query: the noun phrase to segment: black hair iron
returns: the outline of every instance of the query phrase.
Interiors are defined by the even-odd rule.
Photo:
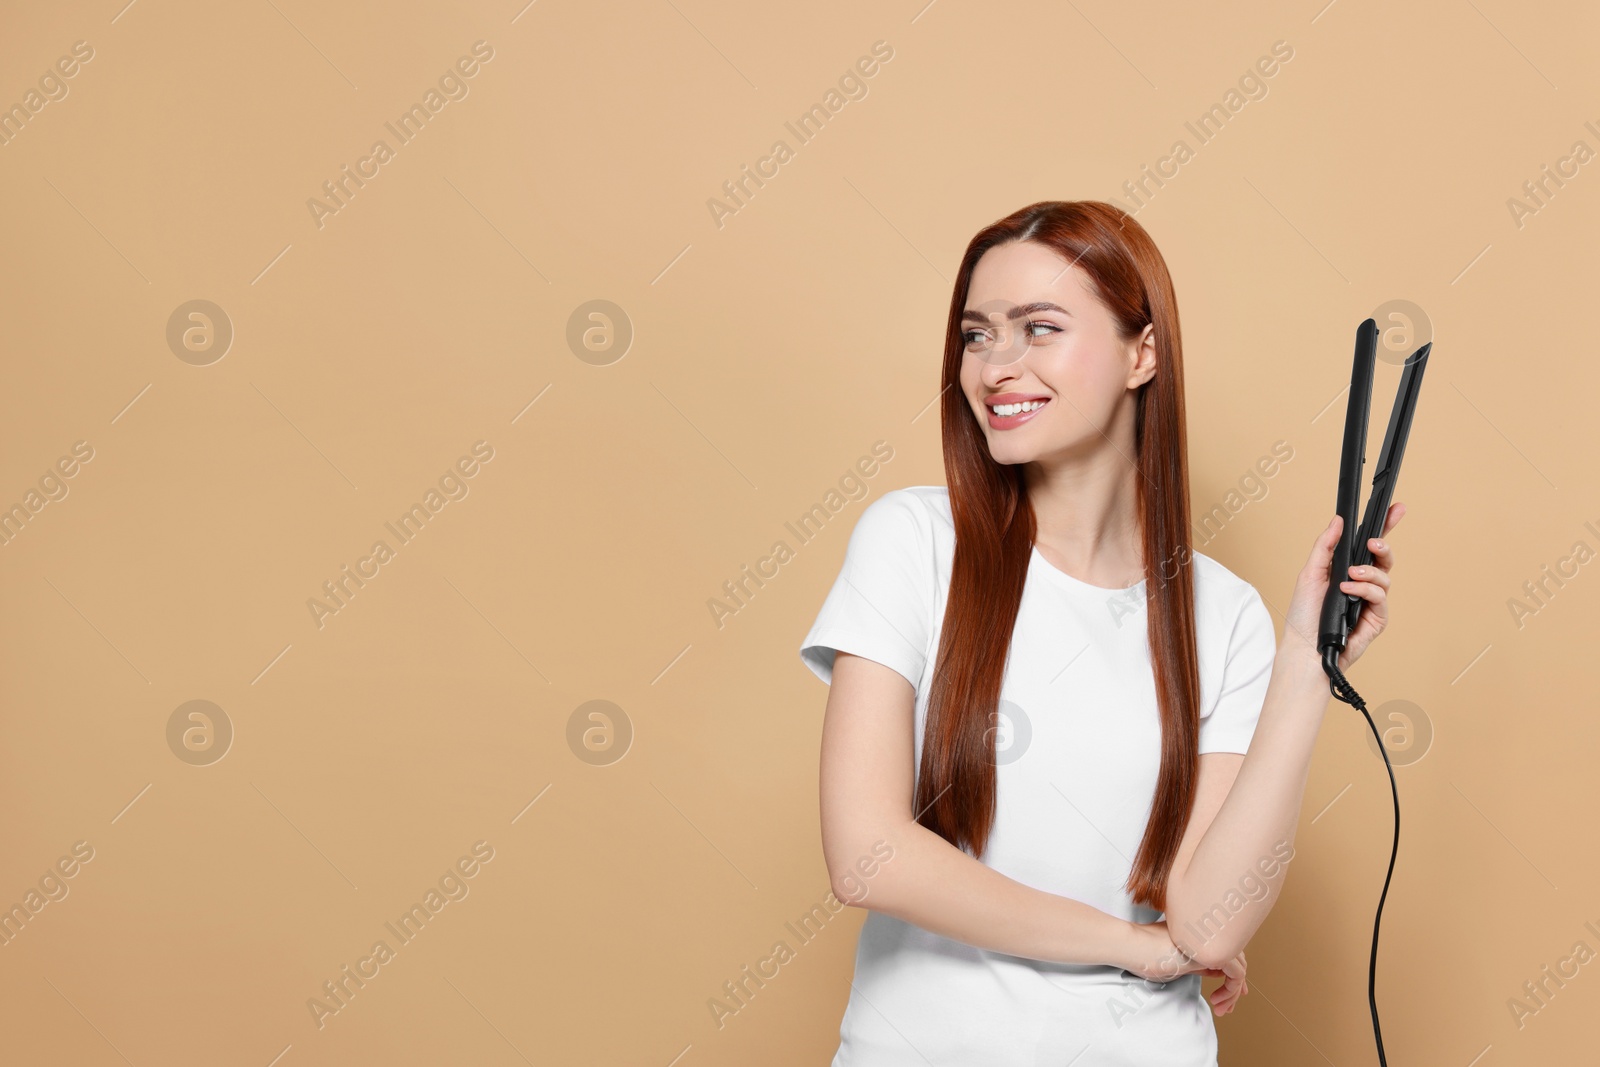
[[[1357,626],[1365,600],[1342,590],[1339,584],[1348,577],[1349,567],[1371,563],[1369,539],[1381,536],[1399,472],[1431,346],[1431,340],[1406,358],[1366,508],[1358,528],[1356,520],[1367,436],[1378,328],[1371,317],[1358,325],[1335,508],[1344,521],[1330,567],[1330,583],[1320,615],[1318,649],[1334,697],[1360,710],[1371,728],[1385,762],[1394,799],[1394,838],[1386,878],[1375,917],[1369,969],[1368,996],[1380,1066],[1387,1067],[1375,994],[1375,981],[1379,927],[1397,852],[1400,816],[1397,787],[1386,747],[1364,703],[1337,665],[1349,633]]]

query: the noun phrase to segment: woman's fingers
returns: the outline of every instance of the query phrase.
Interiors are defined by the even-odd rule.
[[[1345,581],[1363,581],[1381,586],[1385,589],[1390,587],[1391,577],[1386,567],[1380,563],[1376,563],[1376,557],[1373,564],[1354,565],[1349,568]],[[1378,543],[1378,539],[1374,538],[1373,543]]]
[[[1223,983],[1209,994],[1208,999],[1213,1008],[1214,1014],[1220,1016],[1231,1012],[1237,1005],[1240,998],[1248,992],[1248,985],[1245,977],[1247,966],[1246,955],[1242,952],[1218,968],[1205,968],[1198,972],[1204,975],[1223,978]]]
[[[1239,998],[1247,992],[1247,984],[1245,978],[1247,964],[1243,952],[1227,962],[1219,969],[1208,969],[1208,974],[1222,974],[1224,983],[1212,992],[1210,998],[1215,1014],[1220,1015],[1230,1012],[1237,1004]]]
[[[1369,538],[1367,547],[1372,556],[1374,565],[1383,572],[1387,572],[1392,569],[1394,561],[1393,549],[1387,542],[1380,538]]]
[[[1220,1014],[1225,1014],[1238,1006],[1238,999],[1250,991],[1250,983],[1245,978],[1246,965],[1245,953],[1241,952],[1223,967],[1227,977],[1224,987],[1227,991],[1227,1006]]]
[[[1227,979],[1224,984],[1212,993],[1210,998],[1215,1014],[1220,1015],[1228,1013],[1236,1006],[1239,998],[1242,994],[1242,989],[1240,985],[1236,984],[1234,979]]]
[[[1335,514],[1329,525],[1319,536],[1313,547],[1313,551],[1307,566],[1310,571],[1329,567],[1342,532],[1343,523],[1342,516]],[[1385,574],[1393,568],[1394,558],[1392,546],[1381,537],[1368,539],[1367,548],[1373,558],[1373,567]],[[1407,510],[1402,503],[1396,502],[1390,506],[1386,515],[1383,531],[1386,535],[1396,527]]]
[[[1375,566],[1385,572],[1392,569],[1394,561],[1392,547],[1382,537],[1369,538],[1367,546],[1372,555]],[[1384,528],[1384,534],[1393,530],[1405,513],[1405,506],[1399,502],[1390,506]]]
[[[1347,580],[1340,583],[1341,588],[1344,592],[1361,597],[1375,607],[1385,604],[1387,593],[1386,589],[1372,581]]]
[[[1395,559],[1392,547],[1386,539],[1369,538],[1367,546],[1373,560],[1369,565],[1351,567],[1348,576],[1338,584],[1341,591],[1366,601],[1360,622],[1348,638],[1339,660],[1340,670],[1347,670],[1368,646],[1387,626],[1390,614],[1387,603],[1387,594],[1391,586],[1391,572]],[[1393,530],[1405,513],[1404,504],[1396,503],[1391,505],[1386,515],[1385,532]]]
[[[1336,513],[1314,543],[1311,554],[1306,566],[1307,572],[1326,574],[1332,560],[1333,554],[1342,530],[1343,522],[1342,516]]]

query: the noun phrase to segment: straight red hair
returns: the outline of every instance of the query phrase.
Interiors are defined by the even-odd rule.
[[[1037,527],[1020,466],[996,464],[959,381],[964,356],[963,319],[972,271],[983,254],[998,244],[1030,240],[1049,248],[1086,274],[1126,342],[1152,323],[1159,370],[1136,391],[1135,464],[1146,586],[1147,623],[1162,734],[1160,768],[1148,824],[1125,887],[1134,901],[1164,911],[1168,878],[1192,810],[1198,774],[1199,688],[1194,615],[1185,419],[1180,328],[1174,290],[1163,258],[1145,229],[1115,205],[1096,201],[1046,201],[1030,205],[982,229],[970,242],[961,262],[950,307],[942,373],[942,447],[955,534],[952,574],[929,701],[916,792],[918,822],[974,856],[982,856],[996,812],[996,767],[994,727],[1011,638],[1028,570]]]

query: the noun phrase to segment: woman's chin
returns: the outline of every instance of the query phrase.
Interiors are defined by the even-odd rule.
[[[996,446],[991,443],[990,454],[994,462],[1003,465],[1016,465],[1031,462],[1038,458],[1035,449],[1019,447],[1012,445],[1004,445]]]

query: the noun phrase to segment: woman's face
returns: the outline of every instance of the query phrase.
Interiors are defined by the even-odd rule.
[[[1111,314],[1095,294],[1088,276],[1044,245],[1026,240],[997,246],[984,253],[973,269],[963,324],[964,353],[959,382],[997,463],[1010,464],[1086,454],[1109,443],[1132,456],[1132,391],[1155,375],[1156,365],[1151,325],[1130,342],[1119,339]]]

